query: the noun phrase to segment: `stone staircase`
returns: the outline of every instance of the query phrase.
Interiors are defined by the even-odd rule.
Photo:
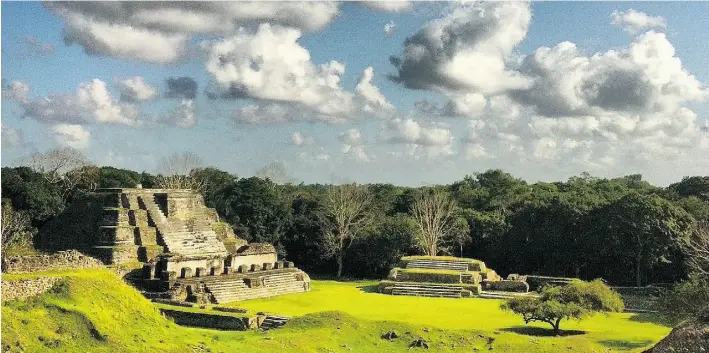
[[[303,281],[298,281],[295,277],[295,273],[281,273],[277,274],[269,275],[264,278],[264,286],[274,295],[287,294],[285,293],[304,292],[305,290]]]
[[[140,206],[145,208],[161,236],[163,245],[167,248],[164,251],[186,256],[199,256],[226,255],[227,251],[222,242],[217,239],[216,234],[209,226],[207,222],[196,217],[194,224],[189,224],[179,219],[166,217],[164,213],[159,207],[155,200],[142,195],[137,197]]]
[[[260,329],[264,330],[268,330],[278,328],[284,326],[290,319],[289,317],[273,315],[268,315],[263,321],[260,326]]]
[[[398,295],[417,296],[432,297],[457,298],[462,298],[462,287],[441,284],[407,283],[399,282],[401,283],[395,283],[392,289],[392,295]]]
[[[252,289],[248,287],[242,278],[233,278],[229,279],[221,277],[219,281],[211,281],[206,284],[207,291],[211,293],[215,302],[218,303],[224,303],[242,300],[251,296]]]
[[[290,272],[266,274],[259,276],[255,276],[251,281],[258,281],[259,277],[263,278],[263,286],[253,287],[247,286],[244,276],[234,276],[228,275],[205,277],[200,279],[200,282],[204,283],[207,291],[211,293],[216,303],[225,303],[250,299],[271,297],[285,294],[305,292],[305,283],[296,279],[296,272]]]
[[[406,268],[417,269],[429,269],[452,270],[459,271],[463,272],[468,271],[468,263],[464,262],[452,261],[446,261],[424,260],[414,260],[407,263]]]

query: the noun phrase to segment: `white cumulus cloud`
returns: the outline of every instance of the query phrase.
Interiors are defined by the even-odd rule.
[[[131,102],[146,101],[155,97],[157,92],[156,88],[153,86],[145,83],[143,77],[137,76],[121,79],[117,81],[117,86],[119,87],[121,94],[121,100]]]
[[[630,9],[622,12],[615,10],[611,15],[611,24],[621,27],[627,32],[631,34],[636,34],[644,30],[654,28],[667,28],[666,20],[660,16],[651,16],[643,12]]]
[[[64,39],[66,43],[81,45],[87,53],[155,63],[168,63],[177,61],[186,54],[188,41],[195,36],[201,34],[226,34],[235,32],[239,27],[252,27],[264,22],[311,31],[320,29],[329,23],[338,13],[338,3],[331,1],[309,2],[273,2],[261,1],[223,2],[49,2],[44,5],[64,21]]]
[[[196,112],[195,101],[191,99],[182,99],[180,103],[176,107],[166,114],[155,116],[154,121],[164,124],[184,128],[188,128],[194,126],[196,123]]]
[[[365,6],[371,9],[380,11],[391,12],[399,12],[411,10],[413,6],[412,2],[408,0],[373,0],[371,1],[361,1]]]
[[[446,16],[429,22],[418,32],[406,40],[403,55],[399,58],[392,58],[392,62],[398,69],[397,74],[392,76],[393,80],[413,89],[437,89],[447,91],[474,91],[482,93],[493,93],[512,88],[522,88],[530,83],[514,71],[506,69],[506,63],[510,58],[513,49],[525,38],[531,18],[531,13],[528,2],[474,2],[453,5]]]
[[[91,136],[90,132],[86,130],[83,126],[75,124],[57,124],[52,127],[52,129],[56,142],[61,146],[66,146],[78,149],[85,149],[89,147]]]
[[[379,136],[380,140],[387,143],[396,144],[405,144],[411,147],[411,155],[421,150],[427,155],[432,156],[453,155],[452,145],[454,138],[450,129],[432,124],[424,125],[412,119],[404,119],[396,118],[384,124]]]
[[[1,136],[0,136],[2,148],[5,149],[13,148],[19,146],[24,143],[24,137],[21,131],[17,129],[13,128],[6,127],[5,125],[1,125],[0,128],[1,132]]]
[[[26,82],[16,80],[12,81],[4,87],[2,87],[2,97],[14,100],[20,103],[27,103],[30,87]]]
[[[300,31],[291,28],[277,27],[263,23],[255,33],[243,28],[234,36],[217,41],[205,42],[201,45],[208,53],[206,68],[212,75],[221,92],[215,96],[226,98],[254,98],[256,103],[236,110],[234,116],[237,121],[247,123],[266,123],[302,120],[336,123],[355,120],[367,114],[375,115],[386,114],[394,108],[372,83],[373,71],[371,67],[365,69],[354,93],[341,87],[341,78],[345,71],[345,65],[337,61],[316,65],[311,60],[309,51],[297,42],[301,35]]]
[[[27,101],[21,105],[25,110],[24,115],[46,123],[66,123],[75,124],[98,123],[107,123],[123,125],[137,125],[139,121],[139,112],[135,105],[122,103],[112,98],[107,89],[106,83],[99,79],[95,79],[89,82],[82,83],[74,94],[52,94],[36,100]]]

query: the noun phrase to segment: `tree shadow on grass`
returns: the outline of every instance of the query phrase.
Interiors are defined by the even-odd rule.
[[[623,350],[629,350],[641,348],[647,346],[654,342],[651,340],[638,340],[634,341],[616,340],[602,340],[598,341],[603,345],[612,349]]]
[[[378,286],[376,285],[366,285],[362,286],[357,286],[357,288],[361,291],[365,293],[378,293]]]
[[[557,336],[555,332],[551,329],[537,327],[527,326],[514,326],[510,327],[501,329],[501,331],[510,332],[528,336],[551,337]],[[586,331],[578,330],[564,330],[562,329],[558,336],[571,336],[582,335],[586,333]]]

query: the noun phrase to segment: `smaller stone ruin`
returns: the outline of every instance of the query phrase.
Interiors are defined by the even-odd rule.
[[[401,259],[399,267],[392,269],[387,279],[380,282],[379,291],[386,294],[416,296],[453,298],[471,297],[476,296],[493,298],[517,295],[523,295],[529,291],[529,286],[523,276],[512,275],[506,280],[502,279],[494,270],[487,268],[484,262],[475,259],[443,256],[408,256]]]
[[[85,255],[75,250],[68,251],[60,251],[54,254],[44,254],[28,256],[20,256],[3,259],[2,266],[2,271],[9,274],[39,272],[40,271],[55,271],[92,268],[104,268],[103,263],[96,259]]]

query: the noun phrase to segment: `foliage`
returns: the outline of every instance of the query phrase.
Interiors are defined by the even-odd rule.
[[[141,174],[130,170],[116,168],[108,166],[108,167],[105,166],[100,168],[98,184],[100,188],[130,188],[134,187],[142,182],[142,178]]]
[[[683,197],[694,196],[704,200],[705,201],[709,201],[709,176],[695,176],[691,177],[685,177],[679,182],[671,184],[668,189],[674,192]]]
[[[401,257],[413,251],[414,247],[412,236],[416,229],[413,220],[404,214],[391,217],[383,217],[360,237],[356,239],[345,255],[344,260],[345,268],[349,268],[348,273],[359,278],[378,278],[386,275],[399,261]]]
[[[283,235],[290,224],[290,212],[288,200],[274,187],[272,182],[257,177],[230,180],[225,182],[206,197],[207,204],[215,207],[218,213],[235,229],[236,235],[252,242],[266,242],[274,244],[278,248],[282,248]]]
[[[64,208],[64,202],[62,199],[62,193],[59,187],[46,180],[42,174],[27,167],[19,167],[15,168],[2,168],[2,195],[3,199],[9,199],[14,210],[25,212],[30,218],[33,226],[39,227],[52,217],[60,213]]]
[[[544,322],[551,325],[556,334],[560,333],[560,322],[564,319],[582,319],[598,312],[621,312],[623,308],[623,302],[619,295],[613,291],[600,280],[590,282],[576,281],[564,286],[551,286],[544,288],[539,297],[519,297],[510,299],[500,307],[504,310],[508,310],[522,316],[526,324],[534,321]]]
[[[689,318],[699,313],[709,306],[709,277],[701,275],[695,274],[688,279],[675,285],[672,289],[660,297],[659,305],[663,313],[674,320],[679,321]]]
[[[602,244],[603,263],[608,264],[615,263],[617,268],[633,271],[635,278],[635,286],[641,286],[646,282],[647,272],[653,269],[671,268],[671,272],[678,274],[682,273],[681,246],[689,236],[694,222],[693,218],[682,209],[655,195],[646,195],[632,192],[606,206],[596,210],[592,217],[600,221],[589,226],[590,232],[600,237]],[[618,283],[617,276],[623,272],[608,266],[608,271],[603,277]]]

